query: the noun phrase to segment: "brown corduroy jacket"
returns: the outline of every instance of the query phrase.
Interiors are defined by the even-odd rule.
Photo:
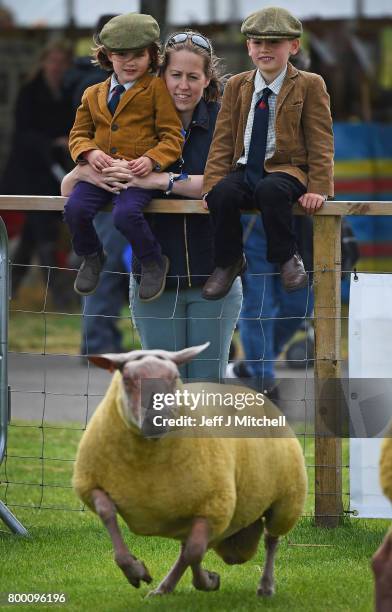
[[[287,72],[277,99],[275,122],[276,144],[275,154],[264,162],[266,172],[285,172],[297,178],[306,186],[308,192],[330,196],[334,195],[333,174],[333,160],[334,152],[332,122],[328,94],[323,79],[318,75],[297,70],[289,62]],[[236,75],[229,80],[226,86],[207,162],[204,178],[203,193],[208,192],[235,167],[244,150],[244,134],[254,90],[254,78],[257,71],[253,70]]]
[[[70,133],[69,144],[71,155],[74,161],[79,161],[82,153],[92,149],[100,149],[112,157],[132,160],[144,155],[152,159],[162,170],[178,159],[181,155],[183,141],[182,125],[164,81],[160,78],[147,73],[134,86],[123,94],[113,116],[108,109],[107,102],[110,84],[110,77],[102,83],[94,85],[86,89],[80,106],[77,111],[74,125]]]

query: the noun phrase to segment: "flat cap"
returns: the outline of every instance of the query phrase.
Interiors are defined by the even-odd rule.
[[[127,14],[118,15],[107,22],[99,34],[99,40],[106,48],[112,51],[127,50],[144,48],[157,41],[160,35],[160,31],[158,23],[152,16],[146,14],[132,13]]]
[[[260,39],[276,39],[280,38],[287,39],[292,39],[299,38],[302,34],[302,26],[301,22],[285,9],[278,7],[267,7],[249,15],[244,21],[241,27],[241,32],[249,38]]]

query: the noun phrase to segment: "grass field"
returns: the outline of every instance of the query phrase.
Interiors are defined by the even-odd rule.
[[[255,559],[242,566],[227,566],[211,551],[206,556],[204,566],[218,572],[221,577],[221,591],[210,593],[197,592],[192,588],[189,571],[179,584],[175,593],[164,598],[144,598],[152,586],[144,585],[137,591],[127,583],[113,561],[109,539],[96,517],[86,513],[28,512],[28,518],[32,539],[26,540],[0,534],[0,555],[2,562],[0,583],[2,592],[66,593],[68,600],[63,609],[71,611],[115,612],[129,610],[223,611],[278,610],[284,612],[348,611],[363,612],[372,610],[372,578],[369,565],[371,555],[380,543],[387,526],[385,521],[352,521],[335,530],[316,529],[306,518],[282,541],[277,557],[276,568],[277,593],[273,599],[260,601],[255,594],[263,559],[262,545]],[[127,543],[134,554],[145,562],[154,579],[153,586],[157,585],[177,556],[178,544],[170,540],[136,537],[124,530]],[[35,606],[13,606],[21,611]],[[35,609],[47,609],[47,605]]]
[[[277,560],[277,594],[273,600],[260,601],[255,594],[263,561],[263,546],[252,561],[242,566],[226,566],[212,551],[206,555],[205,566],[221,574],[221,590],[212,594],[194,591],[188,573],[179,584],[175,594],[166,598],[145,598],[151,587],[143,585],[139,591],[130,586],[114,564],[109,538],[97,518],[88,511],[83,511],[70,486],[73,459],[82,431],[78,423],[47,425],[42,429],[38,423],[14,422],[9,429],[8,455],[0,470],[0,496],[28,529],[32,537],[28,541],[0,532],[0,592],[65,592],[68,598],[67,610],[114,612],[122,610],[234,611],[265,609],[287,611],[370,611],[372,607],[372,578],[369,567],[369,559],[379,544],[388,526],[388,522],[348,519],[336,530],[316,529],[311,518],[306,518],[282,541]],[[124,526],[126,541],[136,556],[144,560],[154,579],[154,588],[169,569],[178,552],[178,544],[167,539],[134,537]],[[310,488],[306,510],[307,515],[313,514],[313,468],[308,469]],[[308,439],[305,448],[306,463],[311,466],[314,462],[314,447]],[[16,605],[15,609],[26,610],[32,606]],[[345,491],[348,486],[348,475],[345,469]],[[345,463],[349,447],[344,443]],[[34,505],[52,509],[36,510]]]
[[[15,352],[78,354],[80,350],[83,315],[83,308],[81,302],[72,289],[72,283],[68,289],[72,295],[66,294],[69,299],[69,305],[64,308],[54,305],[50,293],[46,296],[45,287],[39,272],[35,269],[29,276],[30,282],[21,286],[16,299],[10,300],[9,329],[9,350]],[[140,346],[139,339],[131,324],[129,308],[124,299],[124,306],[118,319],[117,325],[123,337],[123,344],[125,349],[129,350]]]

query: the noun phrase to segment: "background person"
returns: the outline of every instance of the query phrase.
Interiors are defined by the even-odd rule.
[[[131,280],[130,300],[133,318],[141,339],[143,349],[157,348],[175,350],[210,341],[210,345],[201,358],[194,360],[180,369],[183,378],[216,379],[225,377],[231,339],[241,307],[242,295],[241,280],[237,278],[225,299],[208,302],[201,297],[201,287],[213,268],[213,255],[212,232],[208,215],[188,214],[148,214],[146,218],[171,262],[165,291],[157,301],[149,303],[140,302],[136,291],[139,273],[137,261],[133,262],[134,276]],[[112,192],[125,187],[120,181],[126,180],[131,185],[169,192],[167,197],[199,199],[201,194],[204,170],[219,108],[219,101],[222,85],[218,75],[218,61],[213,52],[210,41],[196,32],[182,32],[169,37],[164,49],[162,75],[182,121],[186,133],[183,151],[183,163],[178,162],[169,168],[170,172],[154,173],[145,178],[134,177],[126,163],[106,169],[100,174],[85,166],[76,167],[63,184],[64,196],[75,179],[90,181]],[[184,175],[185,171],[191,180],[173,180]]]
[[[71,64],[72,58],[72,49],[66,41],[57,40],[49,43],[41,52],[37,67],[18,95],[15,108],[14,130],[9,158],[6,164],[0,183],[1,193],[12,195],[59,195],[61,178],[71,168],[72,162],[68,152],[68,136],[73,120],[71,97],[64,89],[64,77]],[[19,242],[13,257],[12,283],[15,296],[34,254],[38,255],[40,266],[56,267],[58,243],[62,224],[62,216],[60,212],[49,212],[33,211],[27,213]],[[51,284],[53,301],[61,308],[64,304],[64,288],[59,285],[60,277],[54,273],[53,280]],[[48,274],[47,269],[43,270],[46,283]]]
[[[74,60],[73,65],[67,74],[66,83],[67,88],[71,91],[73,108],[75,113],[80,105],[83,95],[87,87],[103,82],[108,76],[107,70],[98,65],[94,61],[93,57],[90,55],[78,55]],[[91,36],[95,40],[108,21],[117,16],[117,14],[104,14],[99,17]],[[82,40],[82,49],[91,47],[90,38]]]
[[[312,315],[314,301],[313,290],[310,285],[294,292],[288,292],[284,290],[277,266],[268,262],[266,256],[266,239],[261,216],[244,214],[242,218],[244,237],[244,249],[247,260],[247,270],[242,276],[244,298],[238,325],[244,356],[243,360],[228,368],[228,376],[234,375],[239,378],[252,377],[252,385],[265,392],[273,399],[278,399],[278,390],[276,386],[276,361],[283,349],[300,327],[303,321]],[[294,217],[294,227],[298,249],[303,259],[306,270],[312,270],[312,223],[308,217]]]

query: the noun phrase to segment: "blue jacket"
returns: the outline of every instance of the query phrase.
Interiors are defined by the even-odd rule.
[[[179,288],[202,286],[214,269],[213,256],[213,241],[212,230],[209,216],[193,214],[188,215],[174,214],[147,214],[146,218],[149,223],[154,234],[161,246],[163,254],[167,255],[170,261],[170,266],[166,286],[168,288],[177,288],[179,276]],[[185,143],[183,149],[183,164],[176,162],[167,169],[175,173],[185,172],[189,175],[203,175],[219,109],[219,103],[201,100],[194,111],[192,120],[185,136]],[[140,264],[133,256],[132,271],[138,281],[140,273]],[[176,196],[172,194],[170,198],[184,199],[183,196]],[[166,197],[162,193],[158,197]]]

